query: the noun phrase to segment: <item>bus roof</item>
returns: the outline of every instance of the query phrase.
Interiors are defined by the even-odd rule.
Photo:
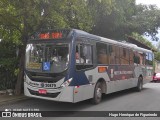
[[[122,41],[121,42],[119,41],[114,40],[107,38],[102,37],[88,33],[84,31],[75,29],[71,29],[80,35],[81,36],[82,35],[94,38],[96,38],[96,40],[104,42],[111,44],[118,45],[116,46],[121,46],[132,49],[133,50],[137,50],[141,52],[147,52],[152,53],[152,51],[144,48],[138,47],[137,45],[130,43]]]

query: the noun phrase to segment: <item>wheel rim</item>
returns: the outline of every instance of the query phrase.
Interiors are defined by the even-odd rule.
[[[97,98],[100,99],[101,99],[102,93],[101,92],[101,88],[97,88],[96,93]]]

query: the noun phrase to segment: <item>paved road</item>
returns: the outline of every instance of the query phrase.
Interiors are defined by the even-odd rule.
[[[92,105],[89,100],[88,100],[74,104],[70,103],[64,103],[49,101],[37,99],[33,99],[33,98],[26,100],[6,105],[0,106],[0,111],[4,111],[4,109],[37,109],[41,111],[160,111],[160,83],[149,83],[144,85],[144,89],[140,92],[136,92],[133,90],[128,90],[112,94],[104,96],[104,97],[101,103],[97,105]],[[125,120],[136,119],[140,119],[138,118],[107,118],[103,117],[99,118],[97,117],[93,118],[89,117],[87,118],[79,117],[78,120],[86,119],[93,120],[91,119],[97,120],[108,119]],[[67,120],[71,120],[71,119],[75,120],[75,118],[69,118],[71,117],[63,118],[58,117],[53,119],[56,120],[60,120],[62,119]],[[151,119],[155,119],[159,120],[160,118],[139,118],[147,120],[146,119],[150,120]],[[45,118],[45,120],[48,119],[52,119],[54,118]]]

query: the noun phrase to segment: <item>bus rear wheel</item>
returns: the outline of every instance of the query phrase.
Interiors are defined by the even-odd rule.
[[[143,88],[143,79],[144,78],[140,77],[138,79],[137,88],[136,86],[136,91],[140,92]]]
[[[94,94],[94,96],[91,101],[93,104],[97,104],[101,102],[102,96],[102,87],[101,82],[98,82],[95,87]]]

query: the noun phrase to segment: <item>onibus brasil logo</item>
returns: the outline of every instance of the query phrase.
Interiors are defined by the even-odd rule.
[[[10,109],[6,109],[4,110],[6,111],[2,112],[2,117],[8,117],[6,118],[11,117],[42,117],[41,113],[39,112],[31,111],[33,112],[29,111],[11,111]]]
[[[2,112],[2,117],[11,117],[11,111],[10,111],[7,109],[5,109],[5,112]]]

